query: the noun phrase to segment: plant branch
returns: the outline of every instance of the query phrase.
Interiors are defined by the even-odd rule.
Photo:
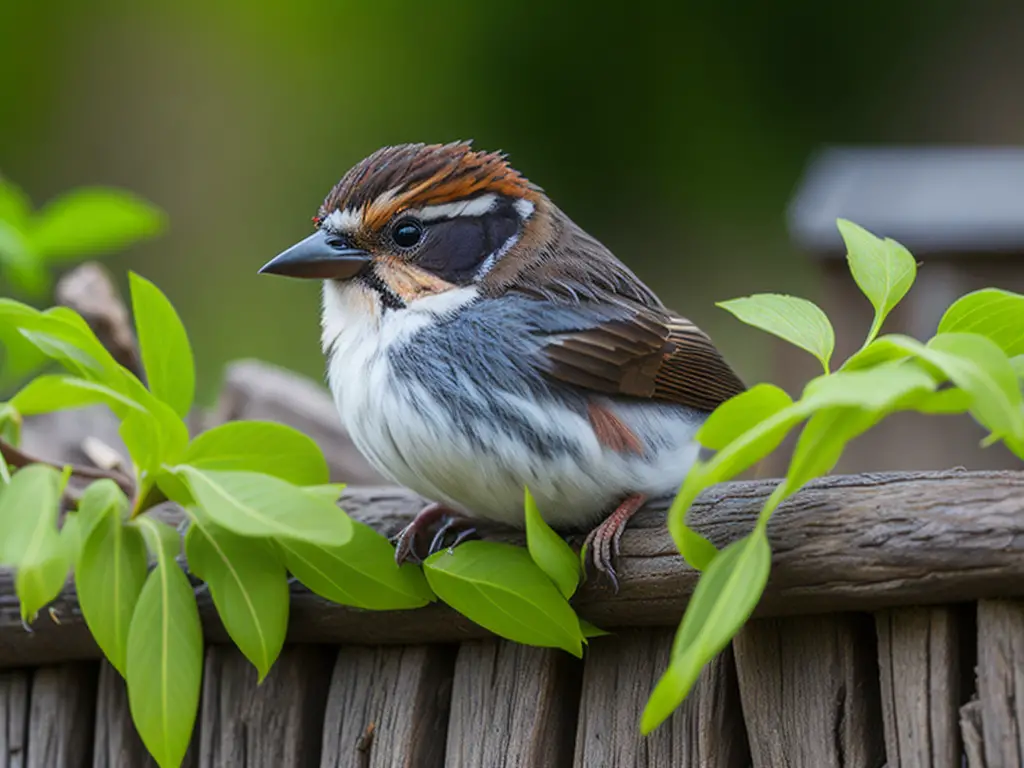
[[[65,466],[70,466],[72,476],[82,478],[95,480],[102,479],[112,479],[130,499],[135,495],[135,482],[131,477],[117,470],[108,470],[66,463],[62,464],[47,461],[27,454],[18,448],[0,440],[0,453],[9,465],[17,468],[21,468],[31,464],[43,464],[62,471]]]

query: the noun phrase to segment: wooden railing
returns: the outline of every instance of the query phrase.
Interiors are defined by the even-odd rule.
[[[777,510],[769,529],[774,556],[769,585],[754,617],[726,652],[705,670],[696,690],[666,724],[645,739],[638,732],[639,712],[668,659],[672,637],[698,577],[675,551],[659,510],[642,511],[623,535],[618,594],[601,581],[587,582],[573,600],[581,615],[614,634],[592,640],[581,663],[563,652],[502,642],[439,603],[415,611],[369,612],[334,605],[294,586],[287,647],[264,683],[228,641],[206,592],[198,588],[207,648],[201,711],[188,764],[202,766],[655,766],[956,766],[1019,766],[1024,764],[1024,486],[1024,472],[946,472],[838,476],[815,482]],[[131,724],[122,681],[101,657],[84,624],[71,584],[27,631],[21,623],[10,572],[0,571],[0,670],[0,766],[144,766],[146,757]],[[232,365],[217,409],[194,419],[197,430],[231,418],[270,418],[294,425],[316,438],[331,461],[333,479],[377,480],[341,431],[327,393],[315,384],[256,363]],[[33,452],[54,460],[82,462],[86,435],[117,447],[116,425],[101,410],[87,409],[28,421],[24,439]],[[702,495],[691,514],[693,525],[720,546],[748,532],[772,481],[724,484]],[[341,500],[347,512],[386,533],[395,532],[424,501],[399,488],[352,486]],[[493,529],[484,535],[515,541],[518,536]],[[170,505],[159,513],[172,520],[179,514]]]

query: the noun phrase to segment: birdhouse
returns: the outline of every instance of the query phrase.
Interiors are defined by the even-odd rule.
[[[851,277],[845,260],[846,249],[835,223],[838,218],[848,219],[882,237],[890,237],[907,247],[918,261],[918,276],[913,288],[887,320],[882,332],[906,333],[924,341],[934,334],[944,310],[959,296],[986,286],[1024,292],[1024,147],[831,147],[819,153],[810,164],[788,209],[789,231],[796,246],[809,258],[820,277],[821,292],[817,299],[837,328],[836,360],[842,360],[861,345],[874,311]],[[999,468],[1020,466],[1018,461],[1002,445],[980,448],[984,431],[968,417],[901,414],[891,418],[850,446],[839,471],[858,472],[882,469],[936,469],[948,467]],[[798,360],[793,351],[780,352],[779,376],[784,384],[797,389],[816,372],[813,361]]]

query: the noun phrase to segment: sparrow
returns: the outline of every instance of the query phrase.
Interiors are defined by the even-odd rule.
[[[453,547],[475,531],[474,521],[484,520],[524,529],[523,486],[530,490],[545,521],[558,532],[586,531],[587,559],[619,589],[613,562],[625,524],[648,500],[668,498],[677,491],[700,451],[693,436],[713,409],[746,388],[703,330],[667,307],[625,264],[560,210],[542,190],[509,165],[505,153],[477,151],[462,141],[445,144],[410,143],[382,148],[352,167],[330,191],[313,219],[315,232],[266,263],[259,272],[323,281],[321,327],[328,382],[343,424],[357,448],[382,475],[432,501],[395,537],[397,562],[419,558],[416,539],[440,524],[427,553],[439,551],[447,534],[458,531]]]

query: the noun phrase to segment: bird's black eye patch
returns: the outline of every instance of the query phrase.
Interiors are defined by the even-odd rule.
[[[407,249],[412,248],[419,244],[423,237],[424,231],[423,225],[419,222],[413,219],[405,219],[397,223],[392,230],[392,238],[396,245],[403,249]]]
[[[473,281],[487,258],[502,249],[510,238],[516,235],[520,226],[520,220],[512,206],[506,203],[481,216],[461,216],[431,223],[415,261],[421,267],[454,284],[465,284]]]

